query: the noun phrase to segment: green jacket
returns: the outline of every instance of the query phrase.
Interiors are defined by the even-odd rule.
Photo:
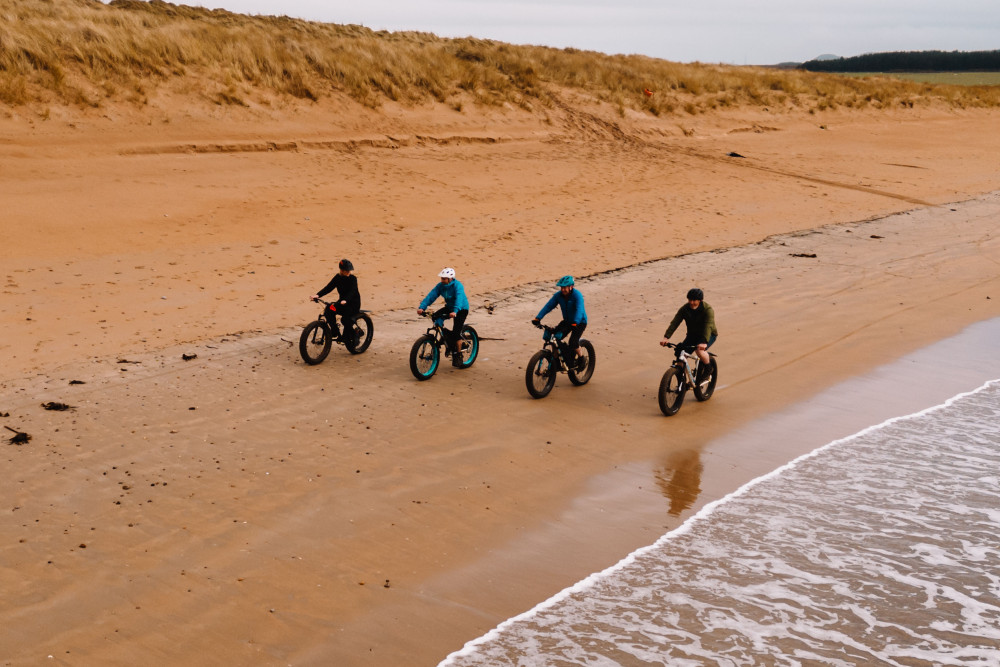
[[[686,324],[687,334],[686,338],[701,343],[707,343],[713,335],[718,336],[713,309],[707,302],[702,301],[698,309],[691,309],[688,304],[682,306],[672,320],[663,337],[670,338],[682,321]]]

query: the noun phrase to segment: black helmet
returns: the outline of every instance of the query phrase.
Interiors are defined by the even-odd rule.
[[[347,259],[342,259],[339,263],[339,269],[344,270],[351,271],[355,269],[351,261]]]
[[[687,296],[687,300],[695,300],[702,301],[704,296],[702,290],[698,288],[693,288],[688,291]]]

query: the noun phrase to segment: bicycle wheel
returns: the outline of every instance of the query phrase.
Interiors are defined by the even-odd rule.
[[[525,377],[527,390],[532,397],[538,399],[545,397],[550,392],[554,385],[556,377],[556,371],[553,364],[552,353],[544,348],[533,355],[526,370]]]
[[[304,361],[308,364],[313,365],[321,363],[329,354],[332,344],[332,337],[328,324],[320,319],[307,325],[300,336],[299,347],[300,353]]]
[[[418,338],[411,348],[409,361],[411,371],[416,379],[421,381],[429,379],[435,374],[440,362],[440,350],[436,344],[434,337],[428,334]]]
[[[594,347],[589,340],[581,339],[580,346],[584,351],[585,365],[582,371],[578,371],[574,368],[568,369],[568,376],[570,380],[574,385],[579,386],[587,383],[592,377],[596,364],[596,359]]]
[[[660,408],[664,415],[671,416],[677,413],[683,403],[685,390],[683,376],[677,368],[671,367],[664,374],[661,380],[658,392],[658,400]]]
[[[345,331],[344,340],[345,346],[351,354],[360,354],[367,350],[372,341],[373,335],[373,324],[371,318],[365,313],[361,313],[357,315],[353,324],[350,328],[345,327]]]
[[[693,393],[698,401],[706,401],[710,399],[714,392],[717,383],[718,375],[717,363],[715,358],[710,358],[709,374],[699,382],[697,382],[693,388]]]
[[[466,325],[462,329],[459,341],[460,346],[464,346],[463,356],[461,369],[469,368],[476,361],[479,351],[479,339],[478,334],[473,327]]]

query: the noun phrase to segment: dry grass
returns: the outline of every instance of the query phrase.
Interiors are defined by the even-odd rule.
[[[280,17],[253,17],[153,1],[115,0],[108,6],[94,0],[4,0],[0,14],[0,102],[9,106],[58,104],[97,107],[109,99],[143,105],[158,88],[170,88],[215,104],[250,105],[275,95],[312,100],[341,93],[373,109],[388,99],[410,105],[434,100],[460,110],[465,102],[528,108],[548,105],[556,88],[577,89],[624,112],[629,108],[657,115],[701,112],[739,105],[803,109],[907,107],[941,102],[958,107],[1000,106],[1000,88],[931,85],[894,79],[861,79],[807,72],[675,63],[638,56],[610,56],[594,52],[511,45],[487,40],[438,38],[432,34],[375,32],[359,26],[323,24]]]

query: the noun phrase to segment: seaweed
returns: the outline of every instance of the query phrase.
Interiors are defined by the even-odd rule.
[[[16,434],[9,439],[9,443],[19,445],[26,443],[31,440],[32,436],[27,433],[19,431],[8,426],[3,426],[8,430]]]

